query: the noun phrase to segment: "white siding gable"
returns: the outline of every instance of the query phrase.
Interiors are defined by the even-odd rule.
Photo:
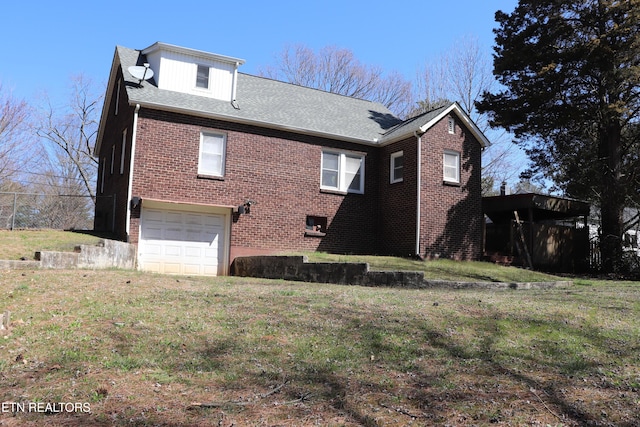
[[[169,90],[209,97],[226,101],[232,101],[235,93],[235,81],[237,67],[242,64],[243,60],[157,43],[142,51],[155,74],[155,79],[159,89]],[[196,87],[198,65],[209,67],[209,80],[207,88]]]

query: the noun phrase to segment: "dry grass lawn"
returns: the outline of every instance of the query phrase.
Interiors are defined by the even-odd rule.
[[[11,310],[11,326],[0,338],[0,425],[9,426],[368,426],[444,425],[457,426],[635,426],[640,425],[640,288],[638,283],[578,282],[572,289],[537,291],[410,290],[326,285],[238,278],[196,278],[163,276],[121,271],[35,271],[0,271],[0,312]],[[13,405],[50,404],[49,413],[10,410]],[[54,403],[82,404],[81,410],[61,413]]]

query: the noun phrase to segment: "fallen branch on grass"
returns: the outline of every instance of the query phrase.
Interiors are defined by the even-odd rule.
[[[532,388],[530,388],[530,390],[538,399],[543,405],[547,411],[553,415],[560,420],[563,421],[563,419],[557,414],[549,408],[546,404],[536,392],[536,390]]]
[[[233,406],[244,406],[256,403],[257,400],[266,398],[280,391],[289,381],[287,379],[286,381],[274,388],[268,392],[256,395],[254,399],[250,400],[232,401],[211,402],[207,402],[193,403],[186,408],[189,410],[198,409],[215,408],[219,408]]]
[[[397,408],[386,404],[382,402],[379,402],[380,406],[390,410],[395,411],[399,413],[410,417],[415,419],[424,417],[424,415],[423,414],[417,415],[410,412],[401,408]]]
[[[297,399],[280,403],[282,405],[286,405],[298,403],[303,402],[309,400],[312,395],[312,393],[311,392],[307,392],[302,395]]]

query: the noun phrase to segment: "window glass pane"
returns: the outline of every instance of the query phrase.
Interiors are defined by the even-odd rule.
[[[346,172],[352,174],[360,173],[359,172],[361,166],[361,162],[362,158],[361,157],[345,156],[346,158]]]
[[[215,136],[205,135],[203,141],[203,152],[211,153],[222,154],[223,148],[223,138],[220,136]]]
[[[339,156],[338,154],[330,153],[323,153],[323,168],[325,169],[337,171],[339,169],[338,164],[339,166]]]
[[[333,171],[323,170],[322,177],[322,186],[327,187],[337,188],[338,186],[338,173],[337,171]]]
[[[196,86],[200,88],[208,88],[209,76],[209,67],[198,65],[197,68],[197,73]]]
[[[393,157],[393,161],[392,168],[393,166],[392,175],[392,181],[399,181],[403,179],[403,156],[402,154],[398,154]]]
[[[357,191],[361,191],[361,173],[360,173],[362,161],[362,157],[345,156],[346,163],[345,170],[345,179],[349,190]]]
[[[222,159],[220,155],[216,154],[203,153],[202,156],[203,170],[209,173],[220,175],[221,171]]]
[[[346,179],[349,184],[348,189],[350,190],[357,191],[361,191],[361,175],[362,174],[359,173],[352,175],[347,174]]]

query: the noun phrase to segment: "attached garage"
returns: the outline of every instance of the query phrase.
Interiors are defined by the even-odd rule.
[[[213,276],[227,274],[229,255],[230,209],[208,206],[165,203],[144,200],[141,211],[140,235],[138,247],[138,265],[140,270],[168,274],[199,275]]]

